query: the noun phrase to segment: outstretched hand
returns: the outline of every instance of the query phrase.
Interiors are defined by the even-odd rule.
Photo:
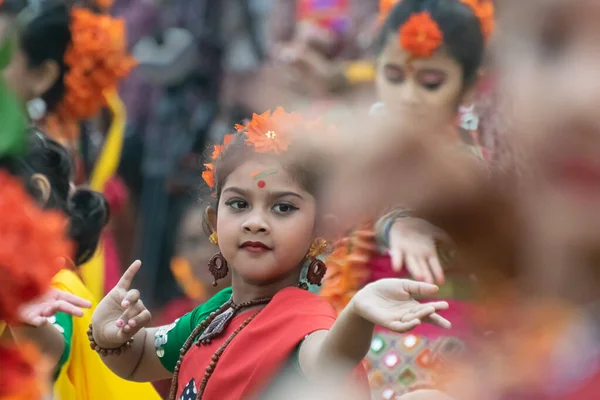
[[[91,308],[92,304],[91,302],[67,292],[56,289],[52,289],[39,298],[22,306],[19,310],[20,319],[22,323],[37,327],[43,326],[48,322],[48,318],[59,312],[62,312],[77,317],[83,316],[82,308]]]
[[[448,235],[440,229],[422,219],[406,217],[408,218],[399,218],[395,220],[390,230],[389,239],[389,251],[394,271],[398,272],[405,266],[409,274],[416,280],[432,284],[436,281],[439,285],[444,283],[444,272],[440,260],[436,243],[438,241],[450,242]]]
[[[99,304],[94,313],[92,322],[94,335],[94,339],[99,346],[105,348],[115,348],[119,347],[133,337],[137,332],[148,324],[151,319],[151,315],[144,305],[140,297],[140,292],[135,289],[130,289],[133,279],[141,267],[142,263],[138,260],[133,263],[126,271],[117,284],[104,298]]]
[[[448,308],[448,303],[444,301],[425,303],[420,303],[414,299],[414,296],[429,296],[434,294],[438,291],[438,287],[431,284],[401,279],[384,279],[372,283],[366,286],[354,296],[350,304],[353,310],[361,317],[375,324],[399,333],[403,333],[411,330],[423,322],[435,325],[444,328],[451,328],[451,323],[436,312]]]

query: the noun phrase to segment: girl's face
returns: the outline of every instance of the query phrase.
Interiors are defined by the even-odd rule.
[[[441,118],[450,121],[455,118],[463,96],[463,74],[461,65],[442,51],[435,52],[432,57],[412,60],[410,54],[399,46],[397,34],[390,34],[378,61],[378,68],[376,81],[379,98],[385,105],[390,116],[394,118],[412,117],[423,118]]]
[[[503,88],[511,101],[515,129],[509,133],[509,139],[522,154],[533,178],[526,186],[535,209],[542,209],[548,218],[562,222],[588,237],[600,235],[600,136],[600,64],[600,2],[592,0],[533,0],[526,2],[516,2],[509,8],[503,32],[504,41],[499,41],[499,46]],[[561,225],[562,230],[568,229]]]
[[[302,188],[282,166],[279,162],[271,160],[249,160],[242,164],[229,175],[222,190],[218,206],[217,227],[220,249],[222,254],[238,275],[250,282],[268,282],[287,275],[293,270],[298,268],[308,251],[312,242],[316,215],[316,199]]]

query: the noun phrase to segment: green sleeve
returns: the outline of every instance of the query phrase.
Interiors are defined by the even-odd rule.
[[[60,331],[63,336],[65,342],[65,346],[62,355],[57,364],[54,377],[57,378],[59,374],[61,369],[69,358],[71,349],[73,329],[73,323],[72,316],[68,314],[59,312],[54,316],[49,318],[49,322],[53,324],[54,327]]]
[[[226,288],[215,295],[205,303],[197,307],[191,312],[185,315],[169,325],[160,327],[155,334],[155,343],[156,353],[164,367],[169,371],[174,372],[175,366],[179,358],[181,349],[188,338],[196,326],[230,299],[232,292],[232,288]]]

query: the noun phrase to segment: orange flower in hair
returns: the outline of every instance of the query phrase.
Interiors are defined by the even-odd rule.
[[[437,23],[433,20],[428,12],[424,11],[419,13],[413,14],[403,26],[399,29],[400,42],[400,46],[407,51],[414,57],[430,57],[436,49],[442,45],[443,41],[443,35]]]
[[[489,39],[493,32],[495,27],[495,9],[493,4],[491,0],[460,0],[461,2],[470,7],[475,15],[478,19],[480,24],[480,28],[483,36],[485,40]]]
[[[207,168],[206,169],[202,174],[203,179],[210,188],[214,188],[215,186],[214,171],[214,164],[210,163],[208,163],[203,165]]]
[[[66,93],[57,110],[58,114],[65,120],[84,120],[92,117],[98,113],[102,107],[106,106],[104,91],[115,88],[119,80],[125,77],[136,64],[136,60],[127,53],[124,21],[120,19],[115,19],[107,15],[94,13],[87,9],[75,7],[72,11],[71,24],[72,42],[65,55],[65,61],[70,68],[65,77]]]
[[[18,321],[17,311],[20,305],[36,298],[47,290],[52,278],[63,266],[60,259],[72,257],[72,248],[66,237],[66,219],[60,212],[41,210],[35,202],[25,191],[20,181],[4,171],[0,171],[0,233],[0,274],[3,280],[3,289],[0,293],[0,319],[10,324]]]
[[[280,106],[271,114],[270,110],[260,115],[254,114],[250,122],[245,128],[244,132],[246,136],[246,140],[247,144],[253,146],[255,151],[259,153],[272,152],[276,154],[280,154],[285,151],[287,151],[291,137],[291,130],[299,126],[302,122],[301,117],[297,114],[285,112]]]
[[[215,160],[220,156],[226,146],[233,140],[234,136],[233,134],[227,134],[229,135],[225,135],[224,140],[222,145],[214,145],[214,147],[212,155],[212,159]]]

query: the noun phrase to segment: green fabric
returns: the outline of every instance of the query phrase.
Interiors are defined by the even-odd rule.
[[[64,313],[57,313],[50,321],[61,333],[65,341],[65,345],[62,356],[59,360],[55,370],[54,379],[58,377],[61,369],[66,363],[70,356],[72,340],[73,328],[73,323],[72,316],[68,314]]]
[[[0,76],[0,157],[9,156],[20,155],[25,151],[26,143],[26,138],[25,134],[27,119],[24,108],[16,96],[9,88],[4,79]],[[5,68],[9,63],[13,51],[15,40],[13,35],[8,34],[0,45],[0,70]]]
[[[170,325],[162,328],[157,331],[155,338],[155,346],[157,350],[157,354],[163,365],[168,371],[174,372],[175,366],[179,358],[181,349],[188,338],[196,327],[213,312],[218,309],[231,298],[232,292],[231,286],[221,291],[215,295],[205,303],[197,307],[191,312],[185,315]]]

